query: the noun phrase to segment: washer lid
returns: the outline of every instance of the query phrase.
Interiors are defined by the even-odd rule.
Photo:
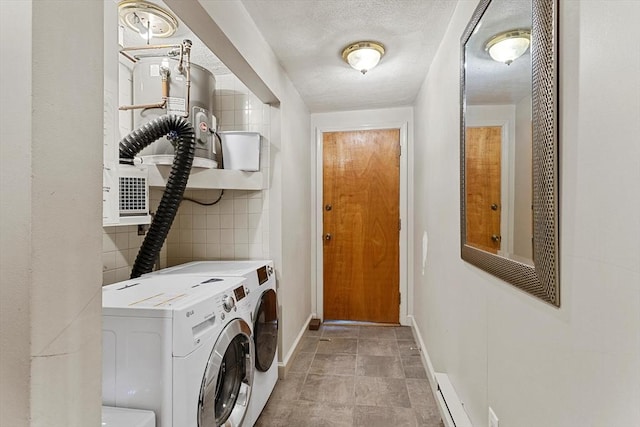
[[[165,275],[187,274],[198,275],[209,275],[211,274],[223,276],[245,276],[255,271],[261,267],[271,266],[273,270],[273,261],[269,260],[242,260],[238,261],[197,261],[183,264],[158,271],[150,274]]]
[[[238,286],[242,283],[243,278],[224,278],[214,281],[209,278],[205,281],[202,277],[188,276],[148,276],[117,283],[103,287],[102,303],[103,309],[103,315],[112,315],[146,317],[172,317],[175,311],[184,311],[197,304],[216,295]]]

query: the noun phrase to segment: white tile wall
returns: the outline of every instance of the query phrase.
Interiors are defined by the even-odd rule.
[[[211,206],[203,206],[184,200],[166,242],[169,266],[196,260],[260,258],[268,257],[269,252],[268,241],[268,198],[265,191],[225,190],[222,200],[218,204]],[[220,190],[188,190],[184,196],[205,202],[215,201],[220,195]]]
[[[103,285],[106,285],[128,279],[134,262],[145,236],[138,236],[136,224],[128,226],[119,226],[103,227]],[[158,189],[152,189],[150,193],[150,204],[152,211],[155,211],[162,196],[162,191]],[[167,267],[167,253],[166,246],[161,250],[160,257],[160,263],[161,267]]]
[[[212,206],[201,206],[185,200],[181,205],[160,255],[161,268],[195,260],[269,258],[269,236],[268,223],[269,191],[226,190],[220,203]],[[218,120],[218,131],[243,131],[260,132],[262,136],[260,165],[262,172],[269,174],[270,107],[264,104],[233,75],[216,76],[215,114]],[[108,284],[127,279],[144,236],[137,236],[137,226],[120,226],[116,227],[104,227],[103,242],[103,283]],[[220,190],[187,190],[184,195],[207,203],[219,198]],[[151,205],[154,210],[162,195],[162,190],[154,189],[151,193]]]

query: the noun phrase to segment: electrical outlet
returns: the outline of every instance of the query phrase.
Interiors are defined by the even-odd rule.
[[[489,407],[489,427],[499,427],[499,420],[497,416],[491,407]]]

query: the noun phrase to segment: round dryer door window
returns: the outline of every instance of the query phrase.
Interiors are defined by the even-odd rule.
[[[277,301],[277,297],[274,290],[270,289],[263,293],[257,307],[254,322],[254,331],[255,353],[256,368],[260,371],[264,372],[268,371],[272,364],[277,350],[278,328]]]
[[[199,398],[198,427],[239,426],[244,418],[249,401],[253,377],[253,366],[254,352],[249,324],[240,319],[235,319],[224,328],[212,351],[205,372]]]

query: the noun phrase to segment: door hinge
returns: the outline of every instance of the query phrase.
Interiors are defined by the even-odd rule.
[[[399,157],[402,155],[402,147],[400,144],[399,147],[398,153]]]
[[[401,303],[401,295],[400,291],[398,296],[399,302],[399,306]]]
[[[398,224],[398,230],[400,231],[402,226],[401,221],[401,219],[399,219]]]

